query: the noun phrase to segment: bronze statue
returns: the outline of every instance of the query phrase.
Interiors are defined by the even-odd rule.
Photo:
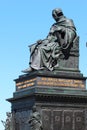
[[[12,123],[12,114],[10,112],[6,112],[7,117],[6,121],[1,120],[1,123],[2,121],[4,128],[5,126],[5,130],[12,130],[12,125],[11,127]]]
[[[66,18],[63,13],[61,9],[55,9],[52,11],[52,15],[54,19],[57,22],[53,24],[50,29],[49,33],[46,38],[47,39],[42,40],[38,40],[37,43],[34,44],[30,46],[30,60],[29,65],[30,63],[30,68],[29,68],[22,72],[29,72],[35,70],[41,70],[46,69],[52,71],[57,67],[59,67],[59,59],[62,58],[60,57],[65,58],[66,52],[66,51],[73,42],[76,37],[77,37],[76,30],[75,26],[74,25],[73,20]]]
[[[36,109],[36,106],[33,106],[32,111],[32,113],[28,121],[28,122],[30,126],[30,130],[42,130],[42,122],[40,114]]]

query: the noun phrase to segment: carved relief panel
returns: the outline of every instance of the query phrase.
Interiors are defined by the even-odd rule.
[[[73,111],[71,110],[72,111],[68,110],[64,110],[64,130],[70,130],[68,129],[73,130]]]
[[[87,115],[87,111],[86,111],[79,109],[71,108],[73,109],[65,108],[66,109],[62,108],[57,108],[55,109],[51,107],[52,108],[46,108],[48,107],[44,108],[41,109],[42,113],[41,115],[42,115],[43,130],[86,130],[85,124],[86,120],[87,117],[84,115]],[[13,130],[30,130],[29,126],[28,121],[31,111],[23,111],[19,112],[13,113],[14,123],[14,127],[15,129]]]
[[[62,111],[60,110],[53,110],[53,130],[58,130],[62,128]]]
[[[29,126],[28,121],[30,115],[30,111],[23,111],[19,112],[13,113],[14,123],[14,130],[29,130]]]
[[[42,110],[42,115],[43,115],[42,119],[44,130],[51,130],[52,129],[51,126],[51,120],[52,122],[51,118],[52,119],[51,115],[52,117],[51,112],[51,110],[49,109],[46,109]]]
[[[85,114],[83,110],[75,109],[69,110],[71,109],[64,109],[62,108],[58,109],[60,108],[56,109],[51,108],[49,109],[43,109],[42,112],[42,118],[43,126],[43,130],[50,130],[48,129],[53,130],[85,130],[85,123],[84,125],[85,121]]]
[[[74,112],[75,120],[75,130],[84,130],[85,123],[84,125],[85,122],[85,120],[84,116],[83,111],[76,111]]]

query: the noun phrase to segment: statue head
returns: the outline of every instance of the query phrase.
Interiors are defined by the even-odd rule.
[[[6,112],[7,117],[10,117],[11,116],[11,112]]]
[[[53,10],[52,13],[53,18],[57,21],[58,21],[58,20],[63,14],[62,10],[59,8],[57,8]]]
[[[36,108],[35,104],[32,108],[32,111],[35,112],[36,112]]]

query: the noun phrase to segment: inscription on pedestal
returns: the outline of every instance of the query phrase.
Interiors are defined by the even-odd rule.
[[[57,78],[52,78],[46,77],[42,77],[40,78],[39,76],[37,83],[37,85],[43,86],[47,86],[60,87],[69,87],[80,88],[84,88],[85,86],[85,84],[83,80],[75,79],[71,79]]]
[[[31,87],[35,85],[36,78],[32,78],[34,79],[30,79],[22,81],[16,83],[16,90],[23,89],[29,87]]]
[[[69,79],[61,78],[57,78],[43,77],[38,77],[36,78],[29,79],[22,81],[16,82],[16,90],[24,89],[24,88],[36,86],[40,86],[43,87],[41,86],[54,87],[64,87],[75,88],[79,88],[84,89],[85,87],[85,81],[80,79],[71,79],[67,78]]]

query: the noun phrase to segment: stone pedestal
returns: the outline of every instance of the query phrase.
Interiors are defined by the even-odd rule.
[[[7,100],[12,103],[12,111],[13,117],[14,123],[13,121],[14,126],[14,130],[27,130],[31,129],[29,127],[28,120],[33,106],[36,105],[37,108],[41,115],[42,119],[43,126],[43,130],[87,130],[87,96],[86,83],[86,79],[79,71],[75,72],[65,71],[52,72],[46,71],[35,71],[28,74],[26,74],[19,76],[19,78],[15,80],[16,86],[16,90],[13,94],[13,97]]]

